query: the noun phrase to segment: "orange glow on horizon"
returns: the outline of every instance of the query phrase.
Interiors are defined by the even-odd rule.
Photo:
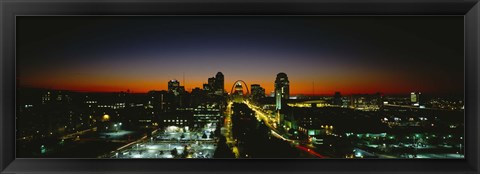
[[[413,91],[423,91],[436,92],[434,87],[420,84],[415,84],[416,88],[411,88],[412,83],[408,81],[409,78],[401,76],[392,76],[371,72],[363,71],[364,74],[358,73],[353,75],[349,74],[333,74],[329,75],[323,74],[317,75],[303,76],[300,74],[288,74],[290,83],[290,96],[301,95],[332,95],[337,91],[342,93],[342,95],[357,94],[371,94],[379,92],[386,94],[404,94]],[[168,90],[168,81],[174,78],[165,78],[165,75],[161,76],[143,76],[124,74],[114,74],[112,73],[105,75],[89,73],[81,74],[73,74],[59,73],[49,76],[51,78],[43,78],[48,75],[39,73],[36,78],[31,78],[27,79],[17,78],[19,87],[32,87],[50,89],[78,91],[79,92],[117,92],[146,93],[153,90]],[[249,90],[251,84],[260,84],[265,90],[267,97],[274,89],[275,74],[260,74],[255,76],[251,75],[246,80],[243,74],[225,73],[225,90],[228,94],[231,90],[234,82],[241,79],[247,83]],[[185,86],[185,90],[190,92],[195,88],[203,89],[203,84],[208,82],[208,77],[212,77],[216,73],[210,73],[213,75],[190,76],[185,81],[180,79],[180,85]],[[175,77],[179,75],[171,75]]]
[[[290,86],[290,96],[301,95],[309,96],[314,95],[333,95],[336,91],[340,92],[344,95],[355,94],[364,94],[368,93],[371,94],[379,92],[390,94],[398,94],[407,93],[411,91],[417,91],[417,89],[411,89],[396,85],[381,85],[372,84],[359,86],[358,84],[348,83],[332,84],[322,83],[314,84],[311,82],[299,82],[291,81]],[[159,91],[162,90],[168,90],[168,80],[164,82],[149,82],[137,83],[133,82],[125,83],[110,83],[110,85],[97,85],[75,84],[66,85],[68,84],[32,85],[25,85],[25,86],[49,89],[62,90],[67,90],[81,92],[124,92],[128,91],[132,93],[146,93],[153,90]],[[273,82],[257,83],[247,83],[249,90],[251,84],[260,84],[261,87],[265,88],[265,93],[268,97],[274,90],[274,86]],[[197,87],[203,90],[203,82],[187,82],[186,91],[190,92]],[[234,81],[225,81],[225,91],[230,94]],[[315,89],[312,87],[315,86]]]

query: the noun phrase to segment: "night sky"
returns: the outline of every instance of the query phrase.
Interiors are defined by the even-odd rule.
[[[177,16],[97,17],[25,17],[17,17],[17,82],[19,87],[31,87],[101,92],[120,91],[146,92],[150,90],[166,90],[168,80],[177,79],[189,90],[199,87],[220,70],[225,76],[225,88],[229,92],[235,80],[244,80],[248,85],[256,83],[267,89],[266,93],[273,91],[276,74],[284,71],[289,77],[291,94],[330,94],[339,91],[343,94],[381,92],[387,94],[407,94],[413,90],[438,95],[463,95],[464,79],[463,16],[450,17],[418,16],[349,17],[335,16],[262,16]],[[183,84],[183,74],[185,74],[185,84]]]

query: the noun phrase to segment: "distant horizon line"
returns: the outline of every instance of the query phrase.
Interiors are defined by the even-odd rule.
[[[37,87],[17,87],[17,89],[20,88],[26,88],[42,90],[48,90],[65,91],[83,93],[123,93],[121,92],[136,94],[146,94],[153,91],[167,91],[168,93],[168,89],[153,89],[146,91],[139,92],[132,90],[126,89],[128,90],[118,90],[120,91],[112,90],[105,91],[99,90],[85,90],[63,89],[49,88]],[[316,94],[308,93],[296,93],[290,94],[291,97],[300,96],[305,96],[309,97],[316,96],[331,96],[335,95],[336,92],[340,92],[341,95],[352,95],[371,94],[392,95],[410,95],[411,92],[420,92],[424,94],[431,95],[436,93],[430,93],[422,91],[413,91],[397,93],[385,93],[380,91],[376,92],[348,92],[350,93],[340,91],[336,91],[332,93],[320,93]],[[440,94],[443,96],[447,95],[451,96],[453,93],[449,94]],[[265,92],[265,96],[270,96],[270,94]],[[190,91],[184,90],[187,92],[191,93],[192,91],[191,89]],[[197,88],[204,90],[202,88],[196,87]],[[228,94],[227,90],[224,91]]]

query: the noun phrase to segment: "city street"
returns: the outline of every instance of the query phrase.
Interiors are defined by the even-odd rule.
[[[299,141],[290,139],[279,133],[280,132],[286,132],[284,131],[279,131],[282,129],[278,129],[271,125],[275,122],[275,121],[274,117],[270,116],[266,113],[264,112],[258,107],[252,104],[247,101],[243,101],[248,107],[254,111],[255,111],[255,116],[259,119],[263,121],[271,131],[271,135],[272,135],[277,138],[290,142],[290,144],[305,153],[307,153],[312,156],[319,158],[326,158],[326,156],[322,155],[315,151],[315,147],[313,146],[303,146],[299,145]]]
[[[232,123],[231,119],[232,111],[231,106],[232,108],[232,102],[229,102],[226,109],[225,119],[225,123],[224,125],[226,129],[224,136],[226,137],[226,141],[227,145],[231,148],[233,153],[234,153],[236,158],[238,158],[240,157],[240,153],[237,146],[235,145],[237,144],[233,137],[232,132]]]

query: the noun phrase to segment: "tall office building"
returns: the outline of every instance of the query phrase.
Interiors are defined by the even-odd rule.
[[[147,94],[149,99],[148,102],[152,107],[152,108],[155,112],[164,113],[170,111],[171,107],[171,103],[173,100],[173,94],[166,91],[149,91]]]
[[[281,110],[282,106],[283,105],[285,104],[284,101],[285,100],[289,99],[289,81],[287,76],[285,73],[281,72],[282,73],[278,73],[275,82],[275,90],[276,108],[277,110]]]
[[[258,84],[252,84],[250,89],[251,91],[251,99],[254,101],[256,101],[260,99],[265,97],[265,89],[263,88]]]
[[[184,86],[180,86],[180,82],[178,80],[174,79],[168,82],[168,91],[169,93],[173,93],[176,97],[177,96],[181,94],[185,93],[185,89]]]
[[[210,88],[209,93],[212,94],[213,94],[216,90],[215,86],[216,87],[215,83],[216,81],[215,77],[210,77],[212,78],[208,78],[208,85]]]
[[[208,78],[208,85],[205,85],[204,83],[204,90],[208,91],[209,94],[223,95],[224,93],[224,75],[220,72],[218,72],[215,76],[215,77]]]
[[[342,97],[340,92],[335,92],[334,95],[333,99],[333,103],[331,104],[338,106],[342,106],[343,104]]]
[[[218,72],[215,77],[215,94],[219,95],[223,95],[224,91],[224,75],[220,72]]]
[[[419,92],[411,92],[410,97],[411,104],[415,106],[419,106],[420,104],[420,97],[421,93]]]
[[[213,89],[211,87],[209,84],[203,84],[203,90],[209,92]]]
[[[289,81],[287,76],[285,73],[281,72],[282,73],[278,73],[275,82],[275,93],[276,109],[277,111],[276,116],[277,124],[281,125],[285,124],[284,123],[285,114],[281,112],[282,108],[286,105],[286,100],[289,99]]]
[[[178,90],[180,85],[179,81],[178,81],[175,79],[171,80],[168,83],[168,92],[172,93],[176,95],[178,95],[179,91]]]
[[[194,110],[193,118],[194,126],[195,128],[199,128],[207,126],[207,125],[213,128],[216,128],[221,120],[222,117],[220,109],[218,105],[214,104],[206,104],[204,105],[200,105],[196,108]]]

